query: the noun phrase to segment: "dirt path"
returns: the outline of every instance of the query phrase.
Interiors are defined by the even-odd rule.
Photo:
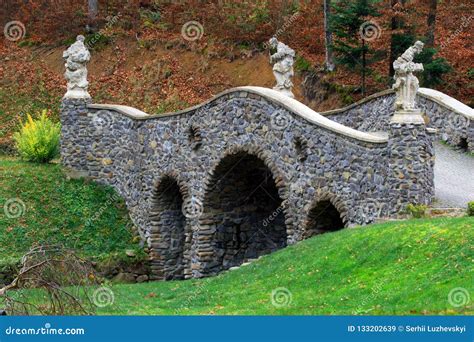
[[[474,157],[467,154],[458,152],[449,147],[435,142],[435,151],[436,155],[435,166],[435,196],[436,198],[435,207],[466,207],[468,201],[474,201]]]

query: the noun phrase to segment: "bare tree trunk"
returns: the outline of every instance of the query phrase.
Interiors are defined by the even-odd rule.
[[[428,28],[426,36],[427,38],[426,43],[427,47],[432,47],[434,46],[435,34],[436,18],[437,10],[437,0],[430,0],[430,6],[427,20],[427,24]]]
[[[365,97],[366,89],[366,56],[365,45],[365,41],[366,40],[362,39],[362,96]]]
[[[96,21],[98,13],[98,0],[88,0],[88,26],[91,31],[94,32],[95,30]]]
[[[91,20],[95,20],[97,16],[98,12],[98,0],[88,0],[88,11],[89,19]]]
[[[326,68],[328,71],[332,71],[336,68],[335,67],[333,56],[332,45],[332,31],[330,27],[330,1],[332,0],[324,0],[324,19],[325,41],[325,48],[326,58],[325,62],[326,64]]]
[[[391,43],[390,47],[389,70],[389,75],[390,77],[394,75],[393,63],[398,56],[396,54],[394,35],[394,31],[398,30],[402,28],[404,24],[403,22],[397,14],[397,11],[402,10],[404,5],[406,4],[407,0],[391,0],[390,4],[393,12],[391,20]],[[395,6],[399,6],[398,8]]]

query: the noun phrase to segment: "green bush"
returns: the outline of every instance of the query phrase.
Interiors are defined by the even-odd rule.
[[[468,211],[468,216],[474,216],[474,201],[472,201],[468,203],[468,208],[467,213]]]
[[[425,217],[426,213],[427,206],[425,205],[408,204],[406,208],[406,212],[412,216],[414,218],[421,218]]]
[[[470,79],[474,78],[474,68],[470,68],[467,73],[468,78],[472,78]]]
[[[295,67],[295,70],[301,72],[309,71],[311,68],[311,63],[303,57],[301,56],[297,56],[294,67]]]
[[[52,122],[46,115],[47,111],[43,110],[38,120],[34,120],[28,113],[27,121],[23,123],[19,132],[15,133],[13,137],[15,142],[16,148],[23,159],[30,161],[43,163],[48,162],[55,158],[59,153],[60,129],[60,124]]]
[[[32,40],[26,39],[25,39],[18,42],[18,46],[21,47],[30,47],[39,46],[40,44],[41,43]]]
[[[443,76],[448,73],[452,71],[453,69],[446,59],[440,57],[436,58],[434,57],[437,52],[437,50],[433,48],[427,48],[425,47],[421,53],[416,56],[414,60],[419,63],[423,63],[424,67],[424,71],[420,74],[420,86],[425,87],[433,87],[439,85],[443,83]]]
[[[102,49],[106,46],[112,43],[113,40],[111,36],[107,35],[105,31],[100,31],[95,33],[86,35],[84,44],[85,44],[88,49],[93,50],[91,49],[98,51]]]
[[[154,10],[146,9],[140,9],[139,12],[141,18],[145,27],[153,27],[153,25],[157,23],[161,20],[162,16],[160,10],[158,9]]]

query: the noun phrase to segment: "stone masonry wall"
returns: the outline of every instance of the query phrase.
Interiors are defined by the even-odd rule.
[[[394,105],[395,95],[393,91],[388,90],[373,95],[355,104],[339,110],[330,110],[321,114],[335,121],[344,125],[358,130],[370,132],[385,131],[389,129],[389,122],[394,112]],[[466,148],[470,151],[474,151],[474,138],[473,121],[455,111],[448,106],[443,105],[422,94],[417,94],[417,102],[421,110],[425,113],[428,127],[438,129],[438,138],[453,146],[457,147],[467,143]]]
[[[431,139],[424,125],[390,123],[389,158],[389,164],[390,174],[388,179],[391,184],[390,197],[396,199],[396,203],[392,204],[390,208],[390,214],[395,214],[403,210],[407,203],[414,203],[418,204],[429,205],[434,195],[434,153]],[[406,179],[413,180],[407,183]]]
[[[99,182],[113,186],[125,200],[131,216],[141,235],[151,249],[153,279],[178,279],[211,275],[250,259],[299,241],[316,231],[314,210],[321,201],[331,204],[330,218],[336,209],[339,214],[336,224],[348,227],[370,223],[399,209],[403,202],[429,201],[432,195],[430,163],[420,168],[418,163],[409,163],[410,171],[404,178],[395,178],[396,171],[403,171],[407,162],[405,155],[413,157],[421,150],[426,151],[419,161],[428,159],[430,143],[423,136],[424,126],[414,129],[412,134],[423,137],[422,141],[408,139],[394,127],[391,132],[396,137],[385,142],[366,142],[331,130],[310,122],[283,105],[251,91],[229,91],[202,106],[178,114],[143,118],[133,117],[114,109],[95,108],[80,100],[63,99],[61,118],[62,122],[61,156],[65,167],[75,175],[89,177]]]
[[[363,131],[372,132],[382,131],[384,132],[388,131],[390,118],[393,116],[394,110],[394,103],[395,97],[393,91],[385,91],[368,97],[359,102],[344,108],[320,113],[332,120],[352,128]]]

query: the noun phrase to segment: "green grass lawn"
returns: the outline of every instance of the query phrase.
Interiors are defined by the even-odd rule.
[[[474,246],[474,218],[415,220],[374,225],[330,233],[315,237],[266,256],[249,265],[207,279],[112,286],[115,300],[113,304],[99,311],[100,314],[146,315],[153,314],[221,314],[244,315],[355,314],[472,314],[474,297]],[[454,288],[463,288],[471,294],[470,302],[460,307],[453,307],[448,300],[448,295]],[[291,302],[278,308],[272,304],[272,292],[279,288],[286,288],[281,299],[285,303],[291,292]]]
[[[60,164],[38,164],[22,162],[12,158],[0,157],[0,265],[15,263],[33,245],[39,243],[53,243],[76,249],[81,255],[98,259],[125,257],[125,249],[135,249],[139,256],[138,238],[134,238],[130,230],[130,221],[123,201],[109,188],[79,180],[68,180],[63,173]],[[8,215],[4,207],[7,201],[14,201],[20,211]]]

